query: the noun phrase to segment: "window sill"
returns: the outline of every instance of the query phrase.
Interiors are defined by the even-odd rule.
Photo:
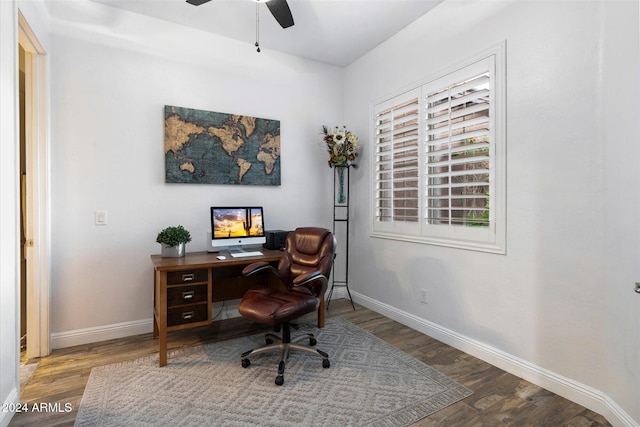
[[[492,253],[502,255],[506,255],[506,242],[501,242],[502,244],[495,242],[482,242],[462,240],[457,240],[448,238],[422,237],[406,235],[402,235],[394,233],[387,233],[376,231],[371,231],[370,237],[375,238],[400,241],[445,247],[475,251],[479,252]]]

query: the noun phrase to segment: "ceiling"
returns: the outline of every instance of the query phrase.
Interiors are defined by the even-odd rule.
[[[258,9],[260,46],[263,52],[270,49],[343,67],[348,65],[427,12],[444,0],[287,0],[296,25],[283,30],[271,15],[265,4],[258,4],[251,0],[213,0],[199,6],[193,6],[182,0],[92,0],[100,3],[187,26],[249,43],[247,49],[255,49],[256,33],[256,4]]]

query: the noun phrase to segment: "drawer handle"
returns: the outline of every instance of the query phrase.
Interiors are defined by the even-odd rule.
[[[182,320],[188,320],[193,318],[194,316],[194,311],[192,311],[188,312],[182,313]]]
[[[194,298],[194,291],[186,291],[182,293],[182,297],[185,301],[186,300]]]
[[[192,273],[188,274],[183,274],[182,277],[182,281],[187,282],[193,281],[194,279],[194,274]]]

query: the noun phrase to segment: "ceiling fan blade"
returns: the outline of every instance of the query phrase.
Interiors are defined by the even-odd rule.
[[[186,0],[186,2],[193,5],[198,6],[207,2],[211,0]]]
[[[294,25],[294,21],[289,7],[286,0],[268,0],[266,4],[271,13],[282,28],[286,28],[290,27]]]

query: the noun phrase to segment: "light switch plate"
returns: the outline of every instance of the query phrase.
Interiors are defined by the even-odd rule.
[[[94,219],[95,223],[95,225],[107,225],[107,212],[105,211],[95,211]]]

